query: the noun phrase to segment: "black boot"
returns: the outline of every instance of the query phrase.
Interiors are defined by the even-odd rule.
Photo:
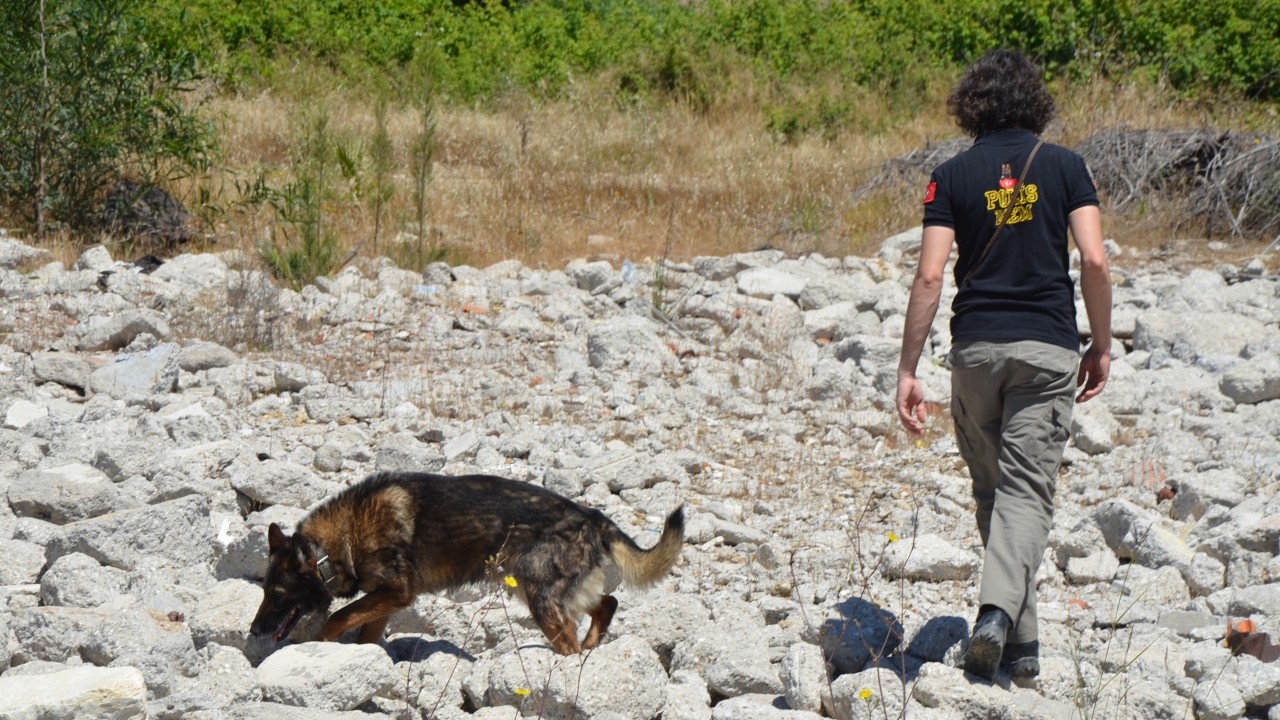
[[[1003,656],[1004,662],[1010,666],[1010,674],[1015,677],[1037,677],[1040,671],[1038,658],[1039,650],[1039,640],[1026,643],[1009,643],[1005,646]]]
[[[1012,626],[1012,621],[1009,615],[1002,610],[993,606],[984,606],[976,623],[963,659],[963,667],[966,672],[990,680],[994,680],[998,670],[1003,653],[1007,635]]]

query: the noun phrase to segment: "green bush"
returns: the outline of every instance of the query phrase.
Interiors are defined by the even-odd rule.
[[[97,223],[101,196],[114,180],[127,177],[148,184],[162,183],[206,164],[213,149],[211,130],[183,107],[179,95],[196,76],[194,58],[188,53],[166,52],[138,39],[147,35],[140,0],[40,0],[0,3],[0,149],[0,201],[29,218],[39,235],[56,222],[83,229]]]

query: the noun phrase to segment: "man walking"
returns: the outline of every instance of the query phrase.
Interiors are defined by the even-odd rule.
[[[1039,675],[1036,578],[1051,526],[1057,474],[1069,432],[1073,402],[1084,402],[1102,392],[1109,375],[1111,288],[1103,243],[1096,188],[1082,158],[1066,149],[1037,139],[1056,111],[1038,68],[1019,51],[991,51],[969,68],[947,98],[948,111],[975,141],[972,147],[936,168],[925,191],[922,249],[908,304],[899,366],[896,404],[900,420],[909,433],[923,432],[923,394],[915,372],[938,307],[945,266],[953,242],[959,247],[954,276],[958,286],[951,323],[952,410],[958,446],[971,474],[979,534],[985,547],[978,615],[962,665],[970,673],[993,680],[1003,660],[1015,676]],[[1080,254],[1080,283],[1092,338],[1081,358],[1067,240],[1068,229]]]

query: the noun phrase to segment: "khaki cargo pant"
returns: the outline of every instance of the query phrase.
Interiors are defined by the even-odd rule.
[[[986,549],[979,598],[980,606],[993,605],[1007,612],[1015,624],[1007,642],[1024,643],[1038,639],[1035,578],[1046,547],[1052,521],[1057,475],[1070,429],[1079,352],[1037,341],[959,343],[952,349],[952,408],[959,450],[970,471],[979,533]]]

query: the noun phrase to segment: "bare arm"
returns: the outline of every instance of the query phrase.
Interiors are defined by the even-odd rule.
[[[896,404],[899,418],[905,428],[913,434],[921,434],[924,425],[923,393],[916,376],[917,366],[938,308],[946,262],[955,236],[954,229],[938,226],[924,227],[920,259],[910,293],[904,328],[898,374]]]
[[[1112,289],[1102,235],[1100,209],[1096,206],[1084,206],[1072,212],[1068,218],[1071,234],[1080,253],[1081,263],[1080,285],[1091,332],[1091,342],[1081,362],[1077,383],[1083,389],[1076,402],[1084,402],[1101,393],[1109,377],[1111,334]]]

